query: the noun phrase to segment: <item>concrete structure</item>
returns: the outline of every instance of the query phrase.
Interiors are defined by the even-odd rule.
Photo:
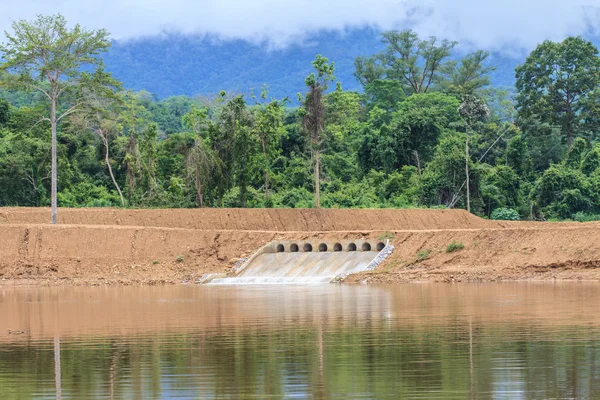
[[[221,284],[294,284],[338,282],[350,274],[372,269],[388,255],[393,248],[388,245],[387,241],[358,239],[360,240],[289,240],[273,241],[259,250],[236,269],[230,277],[216,276],[203,277],[202,283]]]

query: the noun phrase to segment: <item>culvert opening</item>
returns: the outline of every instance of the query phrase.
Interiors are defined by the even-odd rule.
[[[322,242],[319,246],[319,252],[326,252],[328,251],[328,247],[327,244],[323,243]]]
[[[377,250],[380,251],[381,251],[385,248],[385,244],[383,242],[379,242],[377,245]]]
[[[341,252],[342,250],[342,245],[340,243],[336,243],[335,245],[334,243],[334,251],[337,252]]]
[[[356,251],[357,249],[357,247],[355,243],[349,243],[347,246],[347,251]]]
[[[371,251],[371,247],[370,243],[366,242],[364,243],[363,243],[361,247],[362,251]]]
[[[290,249],[291,252],[298,252],[299,250],[299,249],[298,245],[294,243],[295,244],[291,244]]]
[[[309,243],[305,243],[303,247],[303,251],[306,252],[312,252],[313,249],[311,244]]]
[[[278,246],[277,244],[277,252],[280,253],[284,252],[285,250],[285,248],[283,244],[279,244]]]

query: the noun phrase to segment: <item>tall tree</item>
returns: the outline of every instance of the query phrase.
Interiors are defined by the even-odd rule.
[[[119,102],[121,98],[109,92],[109,96],[99,96],[96,94],[89,94],[86,103],[85,111],[74,116],[72,119],[73,124],[78,127],[84,129],[89,129],[100,138],[105,150],[104,157],[105,163],[113,184],[118,192],[122,207],[125,207],[125,200],[121,189],[117,182],[111,163],[110,152],[111,143],[117,135],[119,130],[118,122]]]
[[[495,70],[495,67],[486,65],[487,60],[489,57],[489,51],[478,50],[464,57],[450,72],[449,86],[448,91],[456,93],[460,95],[471,95],[480,89],[489,85],[490,81],[489,73]]]
[[[263,173],[264,177],[265,205],[271,205],[269,196],[270,174],[271,160],[277,155],[279,140],[284,132],[283,126],[284,110],[286,99],[282,101],[275,100],[267,101],[268,94],[265,86],[260,95],[260,101],[255,109],[254,121],[254,125],[261,147],[263,157],[264,167]]]
[[[217,158],[210,144],[210,139],[209,132],[214,126],[208,116],[208,110],[205,108],[198,108],[194,106],[183,118],[183,125],[190,130],[193,135],[194,141],[193,146],[187,157],[187,174],[192,178],[196,191],[196,200],[199,207],[204,207],[205,189],[212,172],[219,163]]]
[[[490,113],[490,111],[484,100],[472,95],[465,95],[459,109],[459,114],[465,119],[465,165],[466,181],[467,203],[467,211],[471,212],[470,201],[470,188],[469,165],[470,160],[469,151],[469,131],[474,123],[482,120],[488,117]]]
[[[69,28],[66,20],[62,15],[40,16],[32,21],[20,20],[12,23],[13,34],[6,32],[7,42],[0,45],[0,50],[5,61],[0,68],[10,74],[10,78],[4,82],[12,86],[41,92],[50,104],[49,116],[45,117],[51,124],[51,194],[52,224],[57,223],[57,126],[62,119],[82,109],[85,104],[84,97],[86,91],[111,90],[120,85],[104,69],[103,62],[98,55],[106,51],[110,45],[109,34],[104,30],[86,30],[79,25]]]
[[[366,58],[359,57],[355,62],[356,71],[355,75],[362,84],[366,85],[380,79],[385,78],[401,82],[401,88],[406,96],[417,93],[424,93],[447,77],[450,68],[453,64],[448,62],[448,58],[457,42],[442,40],[433,37],[423,40],[412,30],[397,31],[393,30],[383,33],[382,41],[386,46],[386,50],[372,57]]]
[[[303,105],[302,126],[305,133],[308,136],[314,161],[315,195],[315,207],[320,209],[320,152],[323,139],[323,133],[325,126],[325,112],[324,93],[328,88],[328,83],[334,80],[334,63],[329,63],[329,59],[318,54],[312,64],[316,71],[310,74],[304,81],[309,90],[303,100]]]
[[[140,103],[151,94],[143,91],[139,92],[125,91],[120,93],[120,102],[122,109],[119,115],[119,125],[121,130],[122,138],[125,139],[122,144],[123,161],[123,165],[126,175],[128,204],[132,205],[133,197],[136,191],[137,183],[138,178],[142,171],[141,155],[139,149],[139,139],[142,132],[148,128],[149,122],[152,116],[146,108]]]
[[[253,145],[250,133],[250,129],[252,125],[252,116],[249,111],[243,95],[238,95],[228,100],[221,110],[219,136],[215,143],[218,147],[217,153],[224,166],[228,166],[230,168],[223,168],[219,184],[219,200],[222,205],[222,196],[225,190],[229,189],[233,180],[237,181],[240,192],[239,202],[243,208],[246,204],[247,187],[249,178],[249,172],[251,168],[250,161],[252,157]]]
[[[570,37],[559,43],[546,41],[538,46],[527,58],[525,63],[516,69],[518,95],[517,100],[519,118],[529,119],[534,117],[543,122],[560,127],[570,149],[574,137],[587,133],[596,133],[600,128],[600,61],[597,48],[590,42],[578,37]]]

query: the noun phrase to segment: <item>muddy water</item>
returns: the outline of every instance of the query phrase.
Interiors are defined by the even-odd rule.
[[[486,399],[600,398],[600,284],[549,284],[346,286],[342,285],[249,287],[195,286],[99,288],[0,288],[0,390],[2,399],[55,398],[172,398],[237,399],[293,398]]]

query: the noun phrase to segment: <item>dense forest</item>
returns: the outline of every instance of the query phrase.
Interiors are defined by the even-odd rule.
[[[600,60],[596,46],[578,36],[540,44],[515,71],[516,89],[506,90],[490,86],[490,76],[494,71],[486,51],[476,51],[458,60],[451,55],[457,43],[433,38],[420,38],[412,30],[383,32],[383,50],[356,58],[354,77],[362,89],[348,92],[335,77],[335,61],[318,54],[312,63],[313,72],[305,78],[306,90],[295,99],[272,98],[266,86],[249,96],[223,91],[213,96],[155,98],[149,92],[123,90],[121,84],[105,71],[102,56],[111,44],[107,32],[70,27],[60,15],[13,23],[14,32],[2,46],[0,118],[0,206],[49,206],[52,199],[52,181],[57,183],[57,202],[60,207],[433,207],[467,208],[478,215],[500,219],[596,219],[600,213]],[[56,150],[55,181],[52,174],[52,145]]]

